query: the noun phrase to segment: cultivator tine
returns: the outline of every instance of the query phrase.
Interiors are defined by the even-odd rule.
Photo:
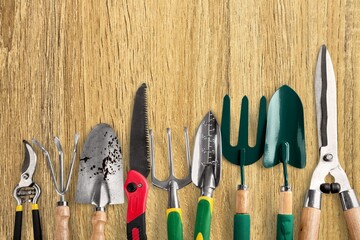
[[[244,166],[249,165],[260,159],[264,151],[266,119],[266,101],[265,97],[261,97],[259,110],[257,134],[256,143],[254,147],[250,147],[248,144],[248,99],[245,95],[242,100],[240,118],[240,124],[239,129],[238,142],[236,146],[232,146],[230,143],[230,99],[228,95],[224,96],[222,119],[221,125],[222,139],[223,154],[226,159],[232,163],[240,166],[240,174],[241,182],[238,186],[236,196],[236,213],[234,216],[234,239],[250,239],[250,217],[247,204],[249,202],[248,197],[248,187],[245,182]]]
[[[169,175],[167,179],[163,181],[158,180],[156,177],[155,173],[154,152],[153,134],[152,130],[149,131],[150,137],[150,157],[152,166],[151,170],[152,180],[153,184],[158,187],[164,189],[168,191],[170,190],[170,185],[173,183],[171,182],[176,183],[177,189],[181,189],[183,187],[187,185],[191,182],[191,177],[190,152],[188,136],[187,128],[184,128],[185,141],[186,145],[186,157],[187,161],[188,173],[187,177],[183,179],[179,179],[175,177],[174,172],[173,162],[172,145],[171,136],[171,132],[170,128],[167,128],[168,148]]]
[[[266,115],[266,98],[264,97],[261,98],[260,103],[258,121],[257,137],[255,146],[251,147],[248,144],[248,99],[246,96],[242,98],[239,132],[238,138],[238,142],[236,146],[232,146],[230,143],[230,99],[227,94],[224,98],[223,106],[222,125],[221,123],[222,138],[223,154],[227,160],[237,165],[241,165],[240,156],[245,156],[246,158],[242,160],[244,165],[249,165],[255,162],[262,156],[264,147],[265,137]],[[239,151],[244,151],[244,153],[240,153]]]

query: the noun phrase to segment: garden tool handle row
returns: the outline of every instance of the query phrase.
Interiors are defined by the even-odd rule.
[[[320,222],[320,218],[321,210],[316,208],[305,207],[302,209],[301,216],[300,227],[299,240],[314,239],[314,240],[318,239]],[[350,239],[354,240],[359,239],[360,233],[360,207],[357,207],[344,211],[344,214],[347,226]]]
[[[313,239],[316,240],[318,239],[319,228],[320,224],[320,218],[321,212],[320,208],[310,206],[306,206],[302,208],[300,224],[299,240]],[[358,204],[353,207],[351,206],[353,202],[351,199],[345,199],[346,197],[345,195],[348,193],[355,195],[354,191],[352,189],[344,193],[345,192],[340,193],[340,197],[343,207],[344,215],[346,222],[348,230],[349,238],[353,240],[359,239],[360,235],[360,208]]]
[[[32,211],[33,229],[34,239],[37,240],[41,240],[42,238],[42,233],[41,228],[39,211],[38,206],[37,204],[32,204]],[[22,205],[18,205],[16,208],[15,222],[14,233],[14,240],[21,240],[22,220],[23,207]]]

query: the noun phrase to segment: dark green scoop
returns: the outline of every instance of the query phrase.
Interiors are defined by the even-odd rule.
[[[306,164],[305,143],[304,122],[303,107],[300,99],[296,92],[286,85],[284,85],[277,90],[272,97],[269,105],[268,112],[266,134],[265,142],[264,159],[263,163],[264,167],[269,168],[274,166],[281,162],[289,164],[297,168],[304,168]]]

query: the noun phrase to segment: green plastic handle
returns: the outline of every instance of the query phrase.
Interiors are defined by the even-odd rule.
[[[204,196],[201,196],[198,201],[195,226],[194,239],[197,240],[209,240],[210,238],[210,228],[212,216],[213,204],[213,198]]]
[[[166,210],[167,218],[167,226],[168,240],[183,240],[183,231],[182,216],[182,212],[180,208],[170,208]]]
[[[250,215],[248,214],[235,214],[234,217],[234,234],[233,239],[236,240],[250,240]]]
[[[293,228],[294,216],[291,214],[278,214],[277,217],[277,234],[276,239],[279,240],[292,240],[293,238]]]

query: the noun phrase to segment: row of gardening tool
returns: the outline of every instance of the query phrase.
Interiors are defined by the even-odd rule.
[[[284,184],[280,189],[280,207],[277,219],[277,239],[293,239],[292,191],[288,178],[288,165],[304,169],[306,162],[303,108],[300,98],[291,88],[285,85],[278,89],[271,98],[267,114],[265,96],[260,101],[256,146],[248,147],[248,99],[244,97],[242,102],[238,143],[235,147],[230,144],[230,96],[224,96],[221,130],[215,117],[211,111],[206,114],[199,126],[196,134],[192,158],[191,157],[187,130],[185,128],[186,156],[188,164],[189,175],[183,179],[177,179],[174,175],[171,136],[170,129],[167,129],[170,176],[163,182],[155,177],[153,134],[148,128],[147,103],[147,87],[144,83],[136,92],[131,125],[129,171],[124,185],[121,148],[115,132],[108,124],[97,124],[87,137],[80,158],[76,196],[76,202],[95,205],[95,211],[92,218],[93,228],[91,239],[106,239],[104,234],[106,219],[105,207],[110,204],[119,204],[124,202],[124,190],[128,199],[127,224],[127,239],[146,239],[146,223],[145,218],[147,194],[149,187],[146,179],[151,169],[153,185],[168,191],[169,197],[168,208],[166,212],[168,233],[168,239],[174,240],[183,239],[182,220],[177,191],[192,182],[202,190],[198,202],[195,225],[194,240],[210,239],[210,230],[213,207],[213,192],[220,182],[222,155],[230,162],[239,166],[241,179],[236,196],[236,207],[234,219],[234,239],[250,239],[250,216],[248,211],[249,199],[248,187],[245,183],[244,167],[258,161],[264,153],[264,167],[269,168],[281,163],[284,175]],[[321,193],[339,193],[351,239],[357,239],[360,235],[360,209],[358,201],[345,173],[338,162],[337,147],[336,82],[332,63],[326,47],[322,45],[317,62],[315,78],[315,92],[320,159],[312,177],[310,187],[306,195],[301,219],[299,239],[317,239],[320,221]],[[31,145],[24,140],[25,155],[20,182],[13,191],[17,201],[14,238],[20,240],[23,204],[28,199],[32,204],[32,208],[35,239],[41,239],[41,227],[37,201],[40,195],[40,188],[32,179],[36,165],[36,155]],[[54,141],[58,151],[60,170],[57,178],[48,152],[35,138],[32,142],[41,149],[45,156],[56,191],[60,196],[55,212],[55,239],[69,239],[68,221],[71,214],[64,197],[69,185],[76,156],[76,152],[79,136],[75,134],[75,144],[67,181],[64,180],[64,161],[62,148],[59,139],[55,137]],[[330,173],[335,179],[333,183],[326,183],[325,178]]]

